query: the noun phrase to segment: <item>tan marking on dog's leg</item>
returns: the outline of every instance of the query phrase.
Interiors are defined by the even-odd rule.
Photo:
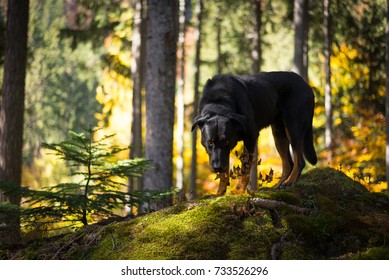
[[[237,185],[232,193],[235,194],[241,194],[245,192],[247,188],[247,186],[250,180],[250,174],[240,175],[239,177]]]
[[[237,176],[239,177],[237,185],[235,189],[232,193],[235,194],[240,194],[245,192],[248,184],[249,184],[250,180],[250,171],[253,161],[252,163],[252,158],[247,150],[245,149],[243,154],[240,158],[240,159],[242,163],[241,174]]]
[[[294,186],[296,183],[299,177],[301,172],[299,168],[299,161],[302,160],[303,160],[301,154],[302,156],[302,143],[301,143],[294,149],[293,150],[293,160],[294,162],[292,171],[290,175],[287,180],[283,183],[281,184],[284,186]]]
[[[228,172],[226,173],[222,173],[219,175],[220,179],[220,181],[217,193],[218,196],[224,195],[226,191],[227,187],[229,184],[229,174]]]
[[[252,157],[252,162],[250,170],[250,187],[249,185],[246,192],[252,195],[254,194],[258,187],[258,170],[257,166],[259,165],[258,162],[258,143],[255,147],[255,149],[254,153]]]
[[[291,174],[292,170],[292,166],[289,164],[289,160],[286,158],[285,160],[282,156],[282,174],[280,179],[274,187],[277,188],[281,186],[288,178]]]
[[[289,143],[288,139],[285,137],[274,137],[275,142],[277,150],[281,158],[282,162],[282,173],[281,178],[277,184],[273,187],[279,187],[287,180],[290,175],[292,171],[292,166],[290,162],[290,158]]]

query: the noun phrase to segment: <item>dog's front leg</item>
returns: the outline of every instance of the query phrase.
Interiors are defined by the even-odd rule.
[[[230,184],[229,178],[230,180],[230,175],[228,171],[229,169],[229,160],[228,158],[227,168],[227,172],[219,173],[218,172],[217,178],[220,178],[219,186],[216,195],[220,196],[225,194],[227,188]]]
[[[220,196],[225,194],[227,187],[229,184],[229,173],[227,172],[225,173],[220,173],[218,176],[220,177],[220,181],[218,189],[217,194],[218,195]]]
[[[240,170],[240,174],[238,174],[238,182],[234,192],[236,194],[244,193],[245,192],[250,180],[250,172],[254,157],[245,147],[244,152],[240,157],[240,161],[241,159],[242,166]]]

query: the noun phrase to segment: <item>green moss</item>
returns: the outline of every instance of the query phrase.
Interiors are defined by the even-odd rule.
[[[230,247],[230,251],[228,255],[228,259],[271,259],[271,246],[286,232],[286,228],[276,228],[272,225],[272,221],[269,215],[265,215],[261,217],[250,217],[243,220],[240,228],[230,242],[229,247]]]
[[[356,258],[387,259],[389,250],[386,246],[389,235],[389,198],[382,194],[369,193],[362,185],[354,181],[339,171],[328,168],[316,168],[303,175],[295,187],[284,190],[276,189],[260,189],[256,196],[310,209],[309,215],[296,213],[289,207],[285,206],[270,211],[250,202],[251,195],[227,196],[203,199],[196,202],[184,203],[125,222],[118,222],[103,226],[91,226],[71,235],[60,238],[53,242],[40,241],[32,244],[17,254],[17,258],[50,258],[79,259],[270,259],[272,246],[282,243],[278,257],[282,259],[347,259]]]
[[[292,204],[295,205],[301,205],[301,199],[298,193],[288,190],[272,190],[269,194],[268,198],[273,200],[282,201],[286,203]]]
[[[211,259],[226,258],[227,253],[226,232],[231,232],[235,230],[236,224],[240,220],[235,216],[230,214],[231,209],[223,198],[218,200],[204,202],[189,210],[177,214],[161,215],[157,213],[148,215],[128,223],[127,238],[126,245],[116,250],[110,250],[110,243],[109,238],[114,240],[123,238],[123,233],[120,238],[111,236],[101,242],[106,244],[104,252],[101,252],[101,247],[91,255],[95,258],[103,255],[108,258],[129,259]]]
[[[317,254],[312,252],[312,249],[307,248],[302,242],[298,242],[297,239],[292,239],[292,240],[285,242],[282,247],[282,253],[281,258],[287,260],[312,260],[319,259],[321,258]]]
[[[389,260],[389,247],[372,247],[374,248],[370,248],[363,252],[358,252],[351,256],[352,259],[365,260]]]
[[[307,216],[295,215],[290,215],[286,217],[288,225],[293,232],[304,240],[305,245],[310,247],[309,251],[315,254],[317,258],[332,258],[344,254],[348,252],[352,254],[357,251],[375,244],[383,244],[387,238],[389,230],[388,221],[388,198],[380,195],[370,193],[360,184],[354,181],[341,172],[330,168],[324,168],[322,169],[314,169],[303,176],[293,191],[300,194],[304,205],[312,210],[311,215]]]
[[[89,250],[88,258],[95,259],[268,259],[270,255],[270,247],[281,235],[286,229],[278,229],[273,226],[271,217],[267,214],[256,216],[247,216],[237,213],[241,207],[246,207],[248,196],[230,196],[204,201],[189,209],[176,214],[165,214],[172,211],[162,211],[148,215],[126,223],[120,223],[107,227],[103,232],[104,237],[100,239],[99,245]]]
[[[311,170],[305,174],[301,176],[300,180],[298,181],[297,188],[300,188],[303,193],[317,193],[324,194],[331,197],[335,198],[342,197],[347,197],[351,195],[361,194],[365,194],[368,192],[366,188],[358,182],[354,181],[346,175],[340,171],[328,167],[326,168],[316,168]]]

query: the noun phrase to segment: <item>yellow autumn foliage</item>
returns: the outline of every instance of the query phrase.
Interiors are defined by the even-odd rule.
[[[361,108],[358,104],[361,100],[361,96],[349,91],[357,86],[364,89],[366,86],[361,81],[367,81],[370,71],[369,66],[356,62],[359,55],[357,51],[344,43],[334,49],[331,58],[331,86],[333,100],[337,100],[337,105],[333,113],[335,152],[332,163],[325,162],[327,152],[323,148],[324,139],[317,139],[319,150],[319,157],[323,166],[328,165],[340,169],[352,178],[358,180],[372,191],[381,191],[388,187],[385,179],[385,158],[384,160],[386,142],[385,131],[385,118],[382,113],[378,113],[370,108]],[[315,110],[314,126],[317,128],[324,127],[325,123],[324,110],[324,106],[318,104]],[[385,96],[385,88],[379,87],[377,92],[379,96]],[[324,85],[324,72],[322,75],[322,82]],[[319,94],[324,95],[322,90]],[[319,136],[319,138],[324,138],[324,136]],[[368,91],[367,87],[364,91]]]
[[[101,128],[96,135],[97,138],[110,134],[116,134],[115,140],[117,145],[122,146],[128,146],[130,141],[132,106],[132,81],[130,76],[126,76],[120,73],[113,66],[109,65],[104,68],[100,84],[96,90],[96,99],[102,106],[102,112],[94,114],[98,121],[98,127]],[[113,59],[114,63],[128,69],[131,67],[131,58],[132,60],[131,48],[125,45],[125,41],[131,41],[132,31],[131,25],[119,28],[110,36],[105,39],[104,46],[109,54]],[[129,9],[120,15],[120,22],[132,22],[133,13],[133,9]],[[128,158],[127,152],[123,152],[121,157]]]

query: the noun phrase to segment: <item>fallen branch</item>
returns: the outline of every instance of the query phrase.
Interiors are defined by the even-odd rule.
[[[60,255],[64,252],[68,251],[71,247],[73,245],[84,237],[87,233],[86,231],[75,235],[70,241],[68,241],[61,246],[51,258],[53,260],[60,259]]]
[[[294,211],[295,213],[307,215],[310,213],[310,209],[306,208],[300,207],[286,203],[285,202],[272,200],[260,198],[252,198],[248,201],[259,206],[266,209],[274,209],[282,207],[286,207]]]

